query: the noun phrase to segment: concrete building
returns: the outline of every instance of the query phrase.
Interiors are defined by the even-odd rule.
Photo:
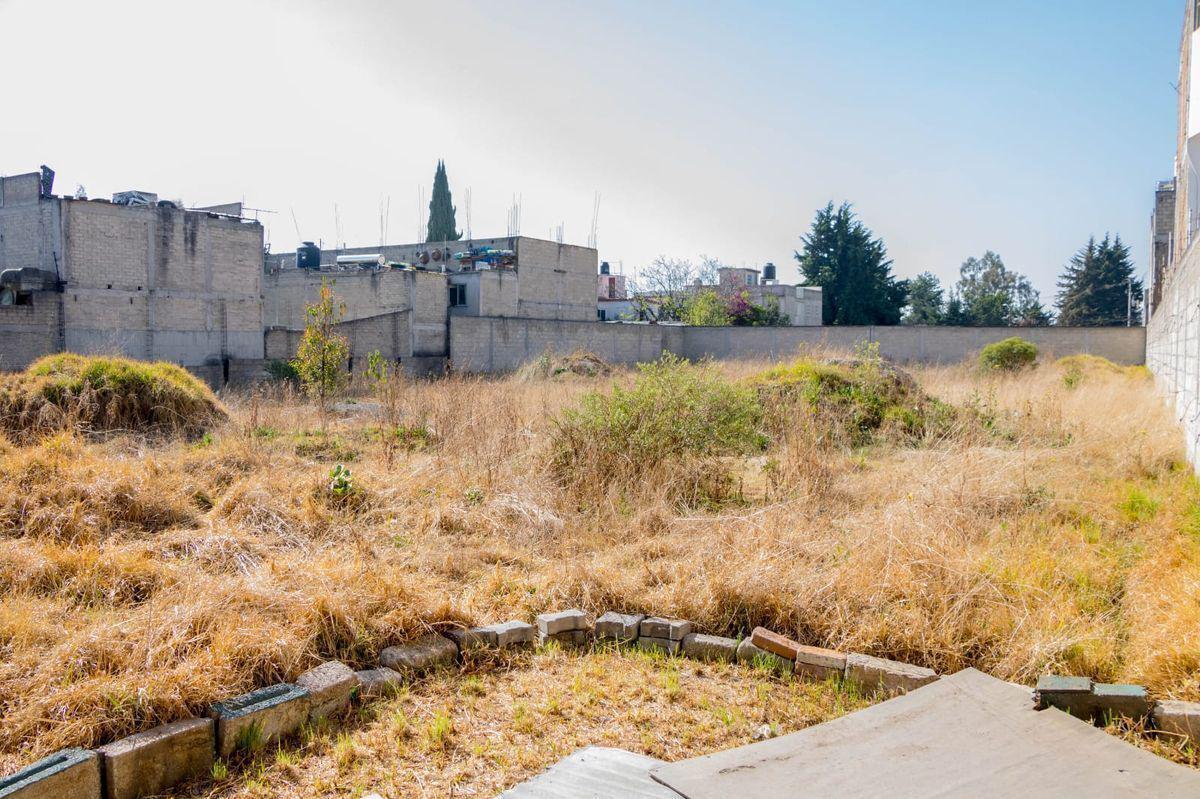
[[[602,322],[613,321],[636,321],[638,317],[637,310],[627,291],[625,275],[612,274],[609,262],[601,262],[600,273],[597,277],[597,319]]]
[[[441,369],[449,355],[449,317],[460,316],[577,321],[594,321],[596,312],[593,294],[597,263],[596,250],[526,237],[514,237],[439,243],[391,245],[320,251],[315,246],[292,253],[268,255],[264,287],[264,316],[267,359],[292,358],[306,323],[305,307],[315,300],[323,279],[331,282],[346,311],[339,331],[349,339],[352,355],[351,370],[374,350],[417,374]],[[297,265],[303,256],[313,258],[307,269]]]
[[[728,294],[745,292],[753,303],[763,306],[773,301],[778,303],[781,312],[787,316],[791,326],[800,327],[819,326],[823,324],[822,308],[823,300],[822,288],[791,284],[779,283],[776,278],[776,267],[768,262],[762,271],[756,269],[740,267],[722,267],[718,269],[718,283],[714,287],[719,293]]]
[[[111,201],[53,195],[53,172],[44,166],[42,171],[0,178],[0,370],[20,369],[44,354],[57,352],[114,353],[142,359],[175,361],[218,381],[228,375],[231,360],[263,358],[262,311],[263,231],[258,222],[241,218],[240,203],[215,208],[185,209],[145,192],[121,192]]]

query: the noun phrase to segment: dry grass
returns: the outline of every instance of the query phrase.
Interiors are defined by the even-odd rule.
[[[547,609],[650,610],[693,619],[704,632],[737,633],[761,623],[813,643],[889,656],[949,671],[971,664],[1005,679],[1029,682],[1050,669],[1145,683],[1158,695],[1200,701],[1200,490],[1182,460],[1182,438],[1141,373],[1086,368],[1070,380],[1052,364],[1014,377],[984,376],[966,368],[917,369],[916,379],[933,397],[972,410],[956,428],[914,442],[879,442],[854,449],[817,443],[807,417],[762,454],[722,461],[738,478],[736,499],[704,509],[685,508],[653,471],[635,494],[616,488],[581,495],[558,484],[549,467],[555,418],[590,390],[631,376],[563,381],[456,378],[403,385],[398,398],[407,442],[388,469],[372,406],[337,416],[325,435],[317,434],[316,411],[296,396],[228,397],[231,420],[199,443],[151,441],[130,436],[93,442],[65,433],[34,444],[0,444],[0,766],[7,767],[67,744],[92,744],[204,709],[206,703],[263,683],[292,677],[326,657],[368,667],[380,648],[438,626],[530,616]],[[327,491],[333,463],[349,462],[358,492],[347,502]],[[732,364],[720,369],[740,379],[767,364]]]
[[[535,774],[582,746],[597,745],[628,749],[666,760],[676,760],[750,743],[763,725],[782,735],[844,714],[868,704],[863,698],[826,683],[783,681],[749,667],[698,664],[690,661],[607,650],[583,655],[551,648],[502,663],[477,663],[464,674],[444,672],[412,685],[392,699],[371,704],[339,726],[311,731],[281,753],[271,750],[231,771],[231,778],[219,786],[199,786],[184,795],[221,799],[301,799],[357,797],[376,791],[391,797],[492,796]]]

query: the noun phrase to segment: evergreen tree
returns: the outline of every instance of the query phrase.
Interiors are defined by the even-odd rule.
[[[1057,305],[1059,310],[1058,323],[1062,325],[1089,326],[1120,326],[1129,322],[1140,324],[1142,313],[1141,303],[1143,287],[1142,282],[1135,278],[1129,249],[1118,236],[1111,238],[1107,235],[1098,245],[1093,237],[1072,257],[1058,283]],[[1132,315],[1129,305],[1132,293]]]
[[[884,244],[855,216],[848,202],[837,208],[831,203],[818,212],[808,235],[803,237],[803,252],[796,252],[795,256],[807,284],[823,287],[823,317],[826,325],[894,325],[899,323],[907,295],[907,284],[894,278]]]
[[[908,309],[903,319],[903,324],[918,325],[934,325],[941,324],[945,315],[944,292],[938,278],[930,272],[925,272],[908,281]]]
[[[429,208],[430,212],[427,228],[427,242],[437,242],[458,241],[461,237],[462,233],[456,229],[455,213],[456,209],[452,202],[447,175],[443,161],[439,160],[437,165]]]

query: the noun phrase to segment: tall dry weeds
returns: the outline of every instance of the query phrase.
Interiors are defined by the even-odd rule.
[[[588,497],[564,485],[547,465],[558,418],[589,390],[631,382],[631,375],[553,381],[457,377],[396,385],[399,424],[429,431],[421,446],[397,450],[390,468],[374,412],[338,414],[315,447],[316,411],[293,393],[228,399],[232,421],[208,443],[154,442],[133,437],[97,442],[66,435],[27,445],[0,445],[0,761],[7,766],[66,744],[91,744],[203,709],[206,703],[265,682],[291,678],[324,657],[369,667],[380,648],[440,625],[500,620],[568,606],[647,611],[691,618],[706,632],[734,634],[763,623],[812,643],[895,657],[949,671],[970,664],[1004,678],[1028,681],[1049,668],[1146,683],[1159,695],[1200,700],[1200,493],[1182,458],[1182,438],[1146,380],[1135,374],[1091,369],[1077,381],[1050,365],[1015,377],[982,376],[966,368],[920,369],[915,377],[932,396],[972,412],[958,425],[924,440],[831,446],[801,415],[759,455],[713,455],[737,484],[735,502],[682,506],[668,479],[677,463],[644,471],[636,492],[607,488]],[[327,500],[330,459],[350,458],[362,500],[352,506]],[[721,371],[740,379],[766,364],[730,364]]]

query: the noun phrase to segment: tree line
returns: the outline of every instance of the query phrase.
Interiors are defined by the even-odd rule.
[[[847,202],[837,207],[831,203],[818,212],[809,232],[802,237],[803,248],[794,254],[806,284],[823,287],[824,300],[823,316],[825,325],[888,325],[1037,326],[1053,324],[1081,326],[1140,324],[1143,284],[1135,275],[1129,249],[1118,237],[1091,238],[1068,262],[1058,282],[1054,314],[1047,310],[1027,277],[1007,268],[999,255],[989,250],[980,257],[969,257],[960,267],[958,280],[947,290],[936,276],[928,271],[908,280],[896,279],[883,241],[864,225]]]

